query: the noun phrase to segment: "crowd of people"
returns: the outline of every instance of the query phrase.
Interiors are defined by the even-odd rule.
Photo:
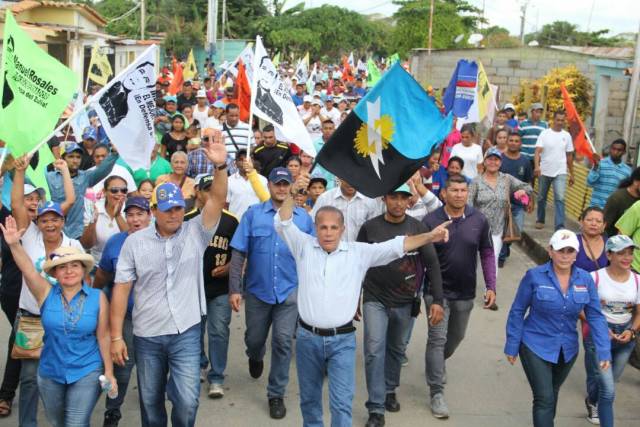
[[[269,417],[279,420],[287,416],[286,398],[294,343],[303,425],[323,426],[322,397],[324,377],[328,379],[331,426],[351,426],[356,377],[356,323],[361,318],[364,331],[364,373],[367,389],[368,427],[385,426],[385,413],[402,409],[396,393],[415,321],[424,310],[428,325],[425,368],[431,413],[438,419],[451,415],[445,397],[446,363],[464,339],[477,291],[477,266],[481,263],[484,309],[497,310],[497,276],[510,254],[507,226],[523,231],[525,214],[534,212],[537,201],[536,229],[544,228],[548,190],[553,187],[555,232],[548,245],[550,261],[525,273],[509,313],[504,353],[512,364],[519,355],[533,394],[533,425],[552,427],[559,390],[577,358],[579,343],[577,320],[582,319],[587,383],[584,396],[588,420],[612,427],[615,386],[633,350],[640,327],[639,305],[640,237],[640,170],[625,165],[626,142],[619,139],[608,145],[606,158],[595,154],[587,180],[594,191],[578,235],[565,228],[565,190],[574,184],[573,147],[562,110],[553,113],[551,127],[542,119],[544,107],[536,102],[519,115],[512,104],[506,104],[487,133],[472,124],[456,125],[412,178],[381,198],[369,198],[313,161],[313,157],[292,143],[282,142],[272,124],[242,121],[231,74],[185,82],[177,96],[166,93],[169,83],[164,75],[157,80],[156,144],[147,169],[132,170],[120,157],[95,118],[77,141],[52,141],[56,159],[46,176],[49,189],[36,188],[24,179],[30,157],[7,160],[4,179],[12,181],[10,197],[1,208],[2,238],[1,303],[12,328],[0,394],[0,417],[8,417],[19,385],[19,426],[37,426],[38,402],[42,400],[47,421],[55,426],[88,425],[102,389],[107,392],[103,426],[118,426],[134,366],[136,370],[142,425],[163,426],[169,422],[164,400],[172,402],[170,421],[175,426],[194,426],[203,382],[210,399],[224,398],[232,312],[244,309],[244,338],[249,375],[262,377],[269,333],[271,354],[266,395]],[[347,79],[337,68],[324,66],[314,86],[296,80],[293,69],[280,67],[302,120],[318,152],[367,90],[364,69]]]

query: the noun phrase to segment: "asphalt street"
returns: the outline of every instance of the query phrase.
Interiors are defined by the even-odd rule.
[[[515,249],[505,267],[499,270],[498,287],[498,303],[500,308],[497,312],[482,310],[480,297],[472,313],[467,336],[455,354],[447,363],[447,383],[445,394],[451,414],[449,420],[438,420],[432,417],[428,404],[428,394],[424,373],[424,358],[427,326],[424,313],[418,319],[408,351],[409,365],[402,370],[401,387],[396,391],[402,408],[400,412],[386,415],[386,426],[467,426],[515,427],[531,425],[531,393],[519,362],[514,366],[509,365],[502,352],[504,342],[506,317],[517,286],[525,271],[535,265],[520,249]],[[269,418],[266,394],[269,361],[268,350],[265,373],[258,381],[250,378],[243,345],[244,315],[234,313],[224,398],[216,400],[207,399],[206,386],[202,387],[197,426],[298,426],[302,425],[294,358],[290,372],[290,383],[285,401],[288,411],[286,418],[277,421]],[[584,398],[585,376],[581,353],[561,391],[556,426],[577,427],[590,425],[585,418]],[[640,372],[629,365],[617,387],[615,405],[616,427],[637,427],[640,423]],[[368,418],[364,403],[367,399],[362,352],[362,325],[358,325],[357,388],[353,406],[353,425],[362,427]],[[124,405],[121,427],[140,426],[137,389],[134,378]],[[101,426],[105,399],[101,399],[95,409],[92,425]],[[17,398],[13,415],[0,421],[0,426],[17,426]],[[0,342],[6,342],[9,332],[8,323],[4,318],[0,325]],[[328,396],[325,385],[324,403],[325,425],[329,425]],[[39,413],[40,425],[47,425],[41,404]],[[0,367],[4,372],[4,356]]]

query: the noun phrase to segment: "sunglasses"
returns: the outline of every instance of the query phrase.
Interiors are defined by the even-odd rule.
[[[119,193],[123,194],[127,194],[128,192],[128,191],[127,187],[113,187],[108,190],[111,194],[117,194]]]

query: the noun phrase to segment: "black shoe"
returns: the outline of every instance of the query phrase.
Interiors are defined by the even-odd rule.
[[[114,415],[116,414],[106,413],[104,418],[103,427],[118,427],[120,416]]]
[[[285,417],[286,413],[286,408],[284,402],[282,398],[270,398],[269,401],[270,413],[270,417],[274,419],[281,419]]]
[[[388,393],[387,395],[386,393],[385,404],[385,409],[390,412],[399,412],[400,410],[400,405],[396,398],[396,394],[394,393]]]
[[[498,268],[503,268],[505,263],[505,260],[503,259],[499,259],[498,262]]]
[[[263,371],[264,365],[263,361],[255,361],[249,358],[249,372],[252,378],[256,379],[260,377],[262,375]]]
[[[366,422],[365,427],[383,427],[385,424],[385,418],[383,414],[375,413],[370,413],[369,416],[367,423]]]

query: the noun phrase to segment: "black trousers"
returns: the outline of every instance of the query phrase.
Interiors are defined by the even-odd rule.
[[[11,358],[11,352],[15,338],[15,330],[14,325],[18,309],[20,295],[4,294],[0,294],[0,305],[8,320],[12,326],[12,331],[8,342],[7,353],[4,376],[0,388],[0,400],[13,401],[19,384],[21,364],[20,360]]]

